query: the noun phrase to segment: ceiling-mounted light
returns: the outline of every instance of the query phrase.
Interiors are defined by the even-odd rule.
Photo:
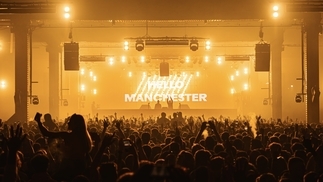
[[[137,51],[143,51],[144,49],[144,41],[142,40],[136,40],[136,42],[135,46]]]
[[[206,50],[210,50],[211,48],[211,43],[208,39],[205,43],[205,48]]]
[[[197,51],[198,49],[199,43],[198,45],[198,40],[193,39],[193,40],[190,41],[190,49],[193,51]]]
[[[64,9],[64,17],[65,19],[69,19],[70,17],[70,7],[69,6],[65,6]]]
[[[130,42],[126,41],[124,43],[124,50],[129,50],[129,43]]]

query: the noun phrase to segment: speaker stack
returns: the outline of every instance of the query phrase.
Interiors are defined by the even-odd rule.
[[[79,44],[77,43],[73,43],[73,42],[71,43],[64,43],[64,70],[69,71],[78,71],[79,69]]]
[[[256,44],[255,51],[255,71],[258,72],[266,72],[270,71],[270,44],[264,43],[260,44]]]

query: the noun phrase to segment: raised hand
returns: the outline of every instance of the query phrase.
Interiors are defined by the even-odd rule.
[[[200,131],[204,131],[207,127],[208,122],[207,124],[207,122],[203,122],[201,126]]]
[[[10,152],[17,152],[21,146],[22,144],[22,143],[26,137],[26,134],[23,135],[22,132],[22,127],[18,124],[15,131],[13,126],[10,127],[10,137],[8,139],[4,137],[3,138],[7,144],[8,148]]]
[[[114,132],[112,135],[106,134],[108,135],[105,135],[102,141],[101,146],[103,147],[107,147],[111,145],[111,144],[115,142],[115,136],[114,138],[115,134]]]
[[[103,127],[106,128],[109,126],[109,121],[108,120],[104,120],[103,123]]]
[[[116,128],[120,130],[121,129],[121,125],[120,121],[116,121]]]
[[[210,120],[208,122],[210,128],[214,131],[216,131],[216,126],[214,121]]]
[[[34,118],[34,120],[38,123],[42,122],[41,121],[42,114],[38,112],[37,112]]]

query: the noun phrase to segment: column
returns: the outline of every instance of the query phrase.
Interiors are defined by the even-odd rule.
[[[15,48],[14,47],[15,53],[15,91],[14,96],[15,108],[15,112],[13,116],[9,118],[8,123],[18,122],[16,121],[24,122],[28,121],[28,76],[28,37],[28,21],[21,20],[19,21],[14,21],[12,30],[15,36],[14,40]]]
[[[49,112],[52,116],[52,118],[59,118],[59,105],[60,101],[59,92],[60,87],[59,84],[60,77],[59,76],[60,71],[59,68],[59,63],[60,59],[59,57],[61,50],[60,43],[56,41],[49,41],[46,50],[48,52],[49,60]]]
[[[320,118],[319,113],[319,96],[320,98],[319,89],[319,34],[321,31],[321,27],[320,23],[321,19],[321,15],[318,13],[314,13],[309,15],[304,19],[306,35],[306,39],[307,71],[307,91],[306,89],[307,95],[307,122],[312,123],[318,123]]]
[[[274,39],[271,44],[272,56],[271,61],[272,91],[272,117],[276,119],[281,118],[282,118],[282,61],[281,63],[282,56],[281,56],[283,49],[284,34],[284,30],[281,28],[276,28],[275,30]]]

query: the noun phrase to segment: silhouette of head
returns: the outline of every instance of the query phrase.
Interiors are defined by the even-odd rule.
[[[45,122],[49,122],[52,121],[52,118],[50,114],[48,113],[44,115],[44,118]]]
[[[70,119],[70,120],[68,124],[68,129],[74,131],[85,131],[86,129],[86,124],[84,119],[82,115],[77,114],[73,114]]]

